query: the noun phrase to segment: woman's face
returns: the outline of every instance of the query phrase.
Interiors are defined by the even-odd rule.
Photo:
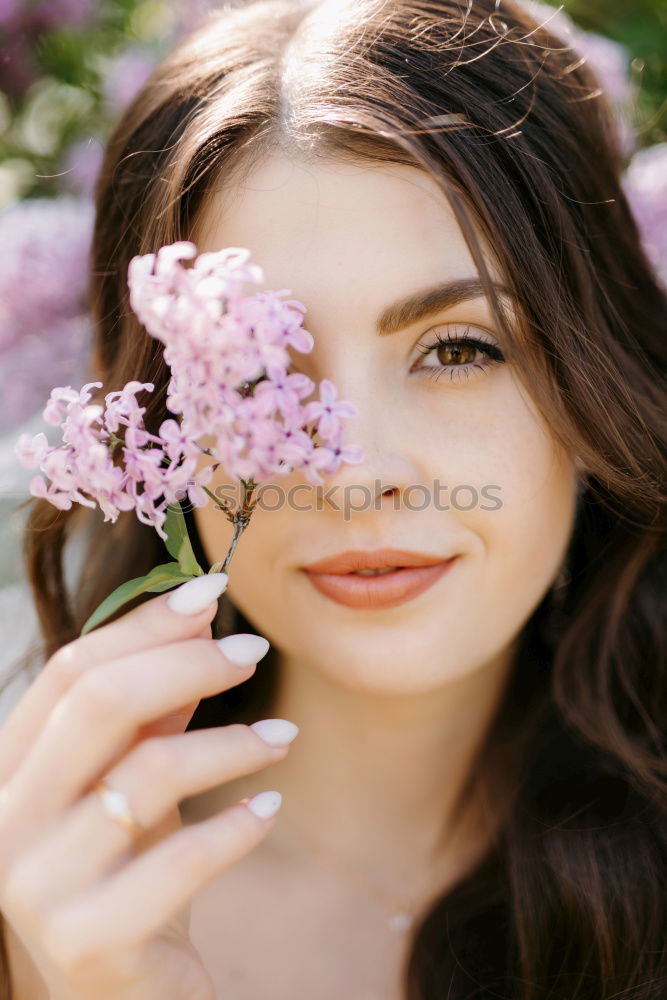
[[[380,336],[375,323],[391,304],[436,284],[479,277],[447,199],[422,171],[397,165],[301,164],[277,153],[254,169],[244,184],[219,193],[195,237],[201,251],[233,246],[248,248],[264,273],[264,283],[245,290],[286,289],[307,308],[303,324],[316,340],[311,354],[292,353],[296,369],[316,380],[331,379],[344,399],[354,402],[359,415],[343,420],[344,442],[361,445],[366,455],[363,464],[345,464],[318,489],[296,473],[273,481],[278,490],[268,490],[239,541],[229,568],[228,596],[287,661],[297,661],[346,687],[385,694],[423,692],[507,657],[515,638],[557,575],[572,530],[576,497],[576,470],[571,459],[556,442],[503,352],[502,335],[483,296],[466,299]],[[434,584],[409,600],[386,607],[349,607],[318,591],[302,567],[349,549],[401,548],[441,559],[458,556]],[[234,530],[222,511],[212,503],[195,510],[196,523],[210,562],[224,558]],[[490,353],[465,343],[439,348],[436,334],[456,340],[467,333],[492,348]],[[234,483],[219,468],[210,489]],[[487,255],[492,280],[502,280]],[[367,501],[391,486],[395,492]],[[300,483],[290,503],[287,491]]]

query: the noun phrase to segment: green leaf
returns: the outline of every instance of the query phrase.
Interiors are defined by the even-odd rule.
[[[182,510],[180,506],[169,505],[166,510],[166,518],[163,528],[167,535],[167,539],[165,543],[168,552],[177,560],[182,572],[192,576],[204,575],[204,571],[199,565],[195,557],[188,534],[186,525]]]
[[[84,635],[109,617],[120,607],[142,593],[147,592],[162,592],[179,585],[193,578],[193,574],[186,574],[182,572],[177,562],[170,562],[153,568],[147,575],[132,579],[122,584],[107,597],[102,602],[85,623],[80,634]]]

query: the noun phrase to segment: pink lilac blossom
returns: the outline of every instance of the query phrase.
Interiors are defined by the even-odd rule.
[[[623,186],[631,208],[638,225],[644,246],[662,285],[667,289],[667,141],[639,151],[633,156],[623,177]]]
[[[75,382],[85,379],[87,354],[90,344],[87,292],[89,257],[94,211],[89,200],[63,196],[57,199],[30,199],[13,203],[0,212],[0,245],[12,248],[4,256],[0,274],[0,397],[4,403],[0,415],[0,430],[7,429],[30,417],[38,410],[54,381]]]
[[[164,361],[172,368],[166,406],[182,420],[165,419],[154,436],[146,430],[136,394],[153,391],[153,384],[130,381],[123,389],[105,394],[104,405],[91,401],[101,382],[87,383],[78,393],[69,386],[53,388],[43,413],[45,422],[62,428],[63,444],[49,447],[44,434],[19,436],[15,451],[24,468],[40,468],[50,482],[37,475],[30,483],[30,493],[66,510],[75,502],[102,509],[106,520],[115,521],[120,512],[134,509],[141,522],[153,525],[163,539],[167,506],[187,496],[194,507],[207,503],[207,487],[218,465],[199,466],[203,452],[210,455],[247,486],[299,469],[311,483],[322,484],[322,475],[333,475],[342,463],[363,462],[362,449],[342,443],[342,419],[358,412],[350,402],[338,400],[336,387],[327,379],[320,384],[320,401],[305,402],[316,384],[304,374],[287,372],[291,362],[289,347],[306,354],[315,341],[301,325],[305,308],[295,300],[281,301],[287,290],[243,295],[244,282],[262,283],[263,270],[248,261],[249,250],[234,248],[198,255],[194,243],[180,242],[132,259],[127,273],[131,306],[149,334],[164,343]],[[203,449],[197,440],[208,435],[217,443],[214,451]],[[122,464],[114,460],[114,450],[121,448]],[[192,267],[185,268],[181,261],[197,257]]]
[[[156,528],[161,537],[167,539],[163,527],[168,503],[177,501],[186,493],[193,504],[200,505],[207,500],[200,486],[210,481],[213,469],[209,466],[199,474],[196,489],[189,481],[193,474],[192,462],[163,466],[163,440],[151,434],[141,425],[145,408],[138,405],[136,394],[141,391],[153,391],[153,384],[131,381],[121,390],[105,394],[105,406],[90,402],[93,388],[102,388],[102,382],[88,383],[78,392],[69,387],[54,388],[43,412],[45,422],[62,428],[63,445],[48,446],[45,434],[20,435],[14,450],[24,468],[39,468],[50,480],[49,484],[40,476],[34,476],[29,485],[31,495],[45,499],[60,509],[67,510],[76,502],[92,508],[99,504],[107,520],[115,521],[121,511],[135,510],[139,520]],[[121,446],[123,465],[114,463],[114,449]],[[123,441],[115,435],[122,425],[125,429]]]
[[[348,403],[344,401],[337,401],[337,390],[335,386],[329,379],[323,379],[320,385],[320,400],[307,404],[306,411],[308,419],[319,418],[319,435],[326,440],[331,440],[336,438],[339,428],[338,420],[342,416],[354,416],[354,408]]]
[[[182,416],[179,450],[187,457],[190,441],[208,437],[216,441],[215,453],[229,474],[258,483],[300,468],[311,483],[323,483],[319,469],[335,469],[342,461],[354,463],[364,460],[360,448],[340,449],[341,418],[354,415],[357,409],[342,400],[333,405],[336,390],[328,380],[320,388],[322,403],[304,403],[316,386],[306,375],[290,371],[290,349],[306,354],[313,348],[313,337],[302,325],[304,306],[296,300],[281,300],[289,291],[260,291],[250,297],[243,294],[244,282],[263,283],[263,270],[249,261],[249,250],[233,247],[197,255],[195,243],[182,241],[132,260],[128,272],[131,306],[149,333],[164,344],[164,357],[172,372],[166,401],[171,412]],[[310,432],[300,437],[294,432],[311,424]],[[197,257],[190,268],[181,262]]]

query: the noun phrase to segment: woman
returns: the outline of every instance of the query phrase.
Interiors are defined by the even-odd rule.
[[[659,1000],[665,993],[665,707],[664,542],[666,306],[619,185],[620,161],[610,114],[585,63],[514,4],[363,0],[345,5],[266,1],[224,11],[166,58],[127,111],[109,142],[98,189],[92,277],[97,330],[95,375],[107,389],[137,378],[157,385],[143,401],[151,429],[163,421],[169,372],[127,306],[126,269],[132,256],[187,237],[204,250],[249,246],[270,288],[288,288],[305,305],[316,348],[294,365],[314,378],[330,377],[359,412],[345,427],[367,460],[298,495],[268,498],[241,539],[227,581],[214,576],[174,597],[155,596],[80,639],[81,624],[114,587],[163,560],[163,542],[132,516],[96,525],[82,508],[61,514],[34,502],[26,537],[27,564],[45,639],[46,666],[0,733],[3,794],[2,894],[16,997],[57,997],[375,997],[417,1000],[481,997]],[[232,527],[211,504],[185,514],[206,569],[227,552]],[[85,520],[91,533],[79,586],[67,593],[60,560],[68,536]],[[127,798],[129,836],[92,787],[101,778]]]

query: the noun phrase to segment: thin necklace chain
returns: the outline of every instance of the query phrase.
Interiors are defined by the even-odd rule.
[[[350,881],[358,886],[363,884],[368,892],[383,905],[383,907],[391,912],[387,919],[388,925],[394,931],[407,931],[412,926],[417,908],[416,900],[413,896],[410,900],[399,900],[396,896],[374,883],[359,871],[352,871],[348,865],[344,864],[337,858],[326,852],[309,838],[299,833],[298,838],[301,843],[310,853],[315,854],[320,858],[331,868],[341,873]]]

